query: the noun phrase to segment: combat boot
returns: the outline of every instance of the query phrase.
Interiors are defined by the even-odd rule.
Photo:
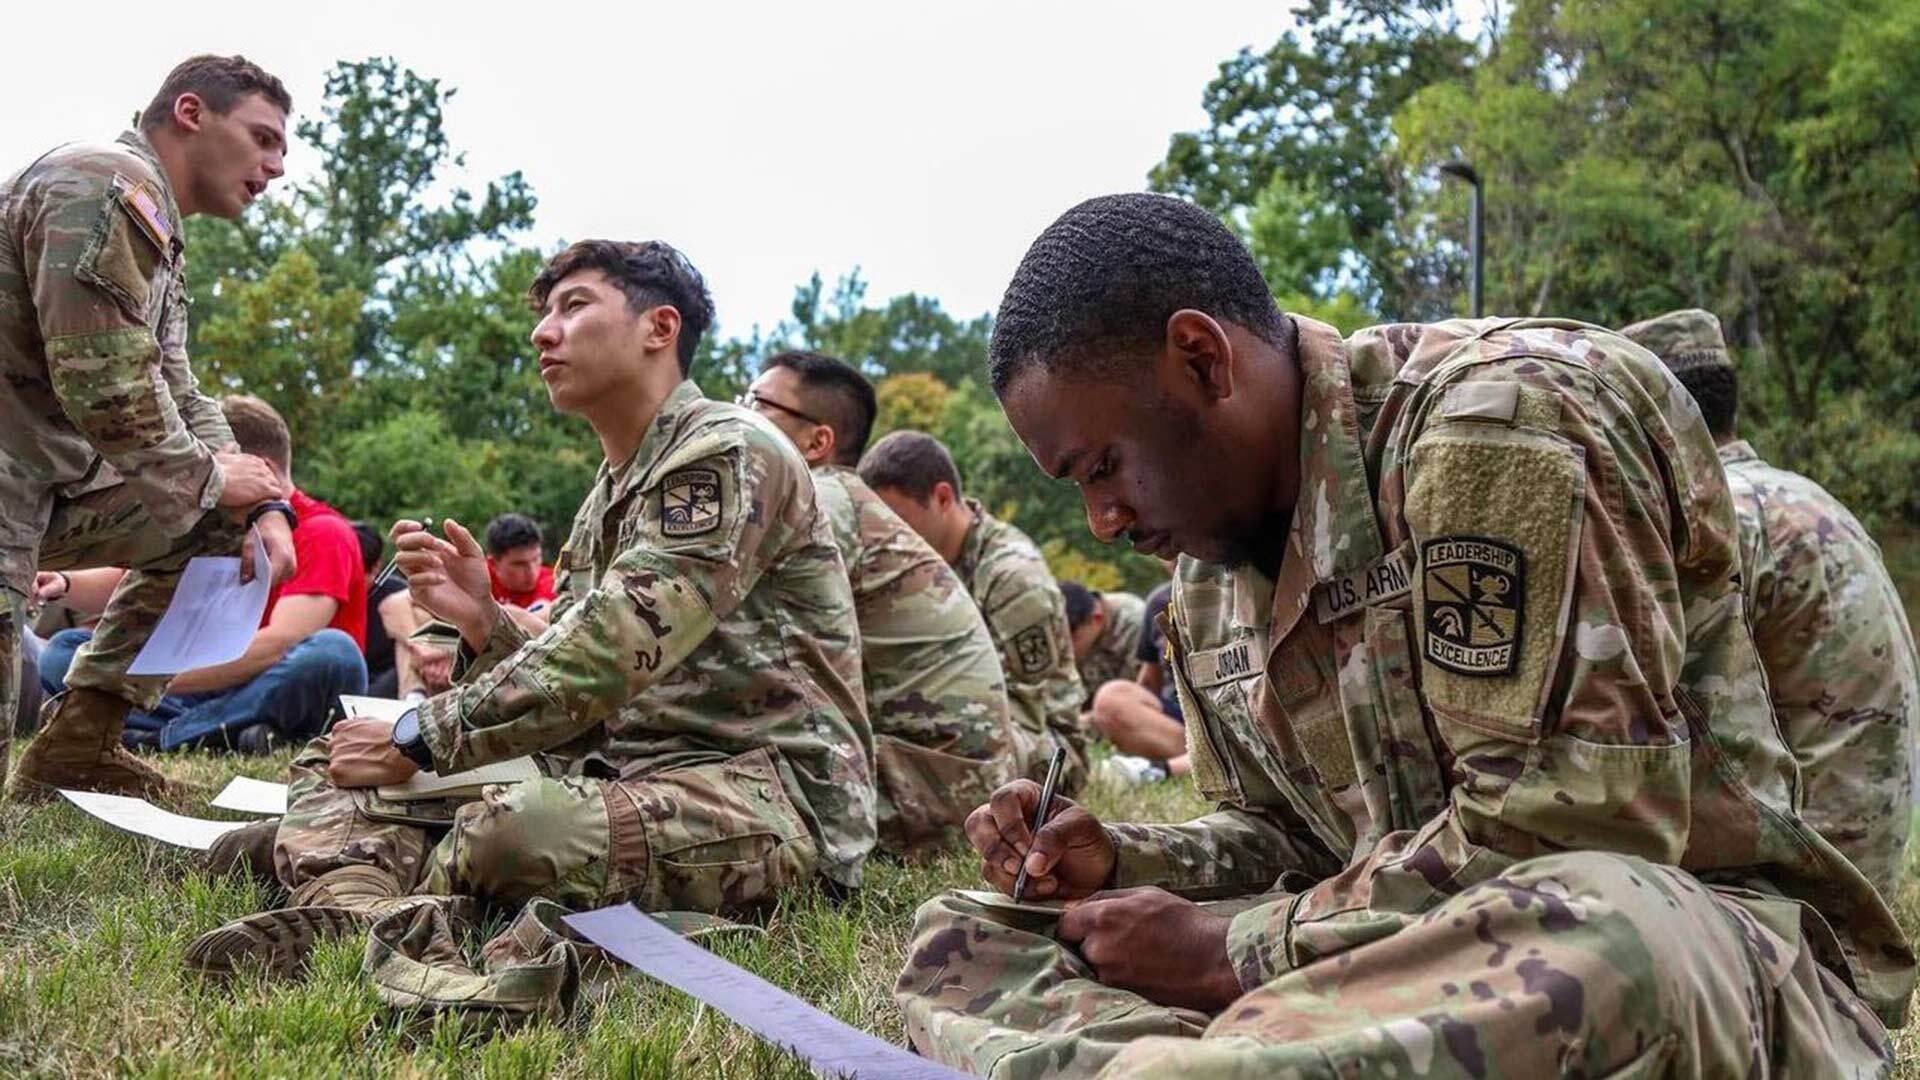
[[[159,798],[185,792],[121,745],[121,736],[130,705],[116,696],[90,688],[72,688],[43,705],[42,726],[19,761],[9,794],[15,801],[36,802],[52,798],[61,788],[143,798]]]
[[[226,978],[245,965],[257,964],[273,977],[290,977],[302,971],[317,942],[364,931],[380,918],[414,908],[432,906],[440,908],[454,923],[470,923],[475,913],[472,899],[464,896],[406,895],[392,874],[375,867],[356,865],[334,869],[294,889],[287,907],[247,916],[201,935],[187,948],[186,963],[190,971]]]
[[[224,876],[239,870],[248,878],[269,884],[276,881],[273,855],[280,819],[276,817],[248,824],[223,834],[215,840],[201,860],[202,869],[213,876]]]

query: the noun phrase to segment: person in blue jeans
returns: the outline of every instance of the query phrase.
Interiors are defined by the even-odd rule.
[[[239,685],[203,692],[165,695],[152,711],[131,710],[123,737],[128,747],[153,749],[224,748],[263,753],[278,741],[301,741],[321,733],[340,694],[365,694],[367,681],[365,661],[351,635],[338,629],[324,628],[294,645],[266,671]],[[62,630],[47,642],[39,661],[39,677],[47,695],[59,694],[75,651],[93,635],[90,629]]]

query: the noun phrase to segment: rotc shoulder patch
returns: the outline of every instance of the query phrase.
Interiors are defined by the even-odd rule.
[[[1518,669],[1521,621],[1525,605],[1524,557],[1519,548],[1501,541],[1477,537],[1451,536],[1425,541],[1420,562],[1423,576],[1425,659],[1460,675],[1483,677],[1510,676]]]
[[[711,532],[720,526],[723,518],[720,480],[717,471],[704,468],[681,469],[666,477],[662,485],[661,531],[667,537],[691,537]]]
[[[1022,675],[1032,676],[1042,674],[1053,665],[1053,651],[1045,626],[1034,625],[1016,635],[1011,644]]]

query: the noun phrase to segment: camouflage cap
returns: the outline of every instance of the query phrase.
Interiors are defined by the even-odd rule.
[[[1666,313],[1622,328],[1620,334],[1658,356],[1676,375],[1693,370],[1715,367],[1731,369],[1732,365],[1719,320],[1710,312],[1700,309],[1684,309]]]

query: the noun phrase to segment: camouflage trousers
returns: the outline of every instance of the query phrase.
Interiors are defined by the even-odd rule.
[[[887,734],[875,733],[875,755],[877,783],[876,816],[879,842],[883,850],[911,858],[930,854],[960,835],[966,817],[977,807],[989,801],[994,790],[1013,777],[1012,764],[1004,755],[982,760],[947,753]]]
[[[1834,942],[1827,928],[1794,903],[1744,890],[1709,888],[1685,872],[1623,856],[1582,851],[1530,860],[1448,899],[1400,931],[1282,975],[1246,994],[1215,1016],[1169,1007],[1100,983],[1087,963],[1053,937],[1054,917],[988,908],[951,893],[919,909],[909,961],[895,990],[912,1044],[927,1056],[990,1077],[1508,1077],[1879,1076],[1887,1069],[1892,1050],[1884,1027],[1841,979],[1812,955]]]
[[[291,765],[290,805],[275,838],[275,874],[290,890],[342,866],[369,865],[391,874],[404,891],[472,896],[513,906],[540,895],[576,909],[630,901],[647,910],[675,909],[712,912],[752,907],[783,886],[807,881],[816,870],[817,846],[783,787],[770,750],[759,750],[721,762],[665,770],[632,779],[607,780],[572,777],[489,786],[479,799],[403,803],[382,800],[374,790],[336,788],[326,779],[328,741],[324,736],[305,747]]]
[[[5,782],[13,716],[21,675],[19,652],[25,601],[31,594],[36,570],[63,570],[116,566],[130,569],[115,590],[90,642],[79,650],[67,675],[68,686],[94,688],[125,700],[133,707],[152,709],[164,693],[170,676],[129,677],[127,671],[165,610],[188,559],[198,555],[231,555],[239,551],[242,529],[222,512],[208,512],[190,533],[170,538],[154,526],[143,505],[125,485],[118,484],[73,498],[56,500],[39,549],[0,548],[0,655],[0,703],[8,720],[0,726],[0,785]]]

